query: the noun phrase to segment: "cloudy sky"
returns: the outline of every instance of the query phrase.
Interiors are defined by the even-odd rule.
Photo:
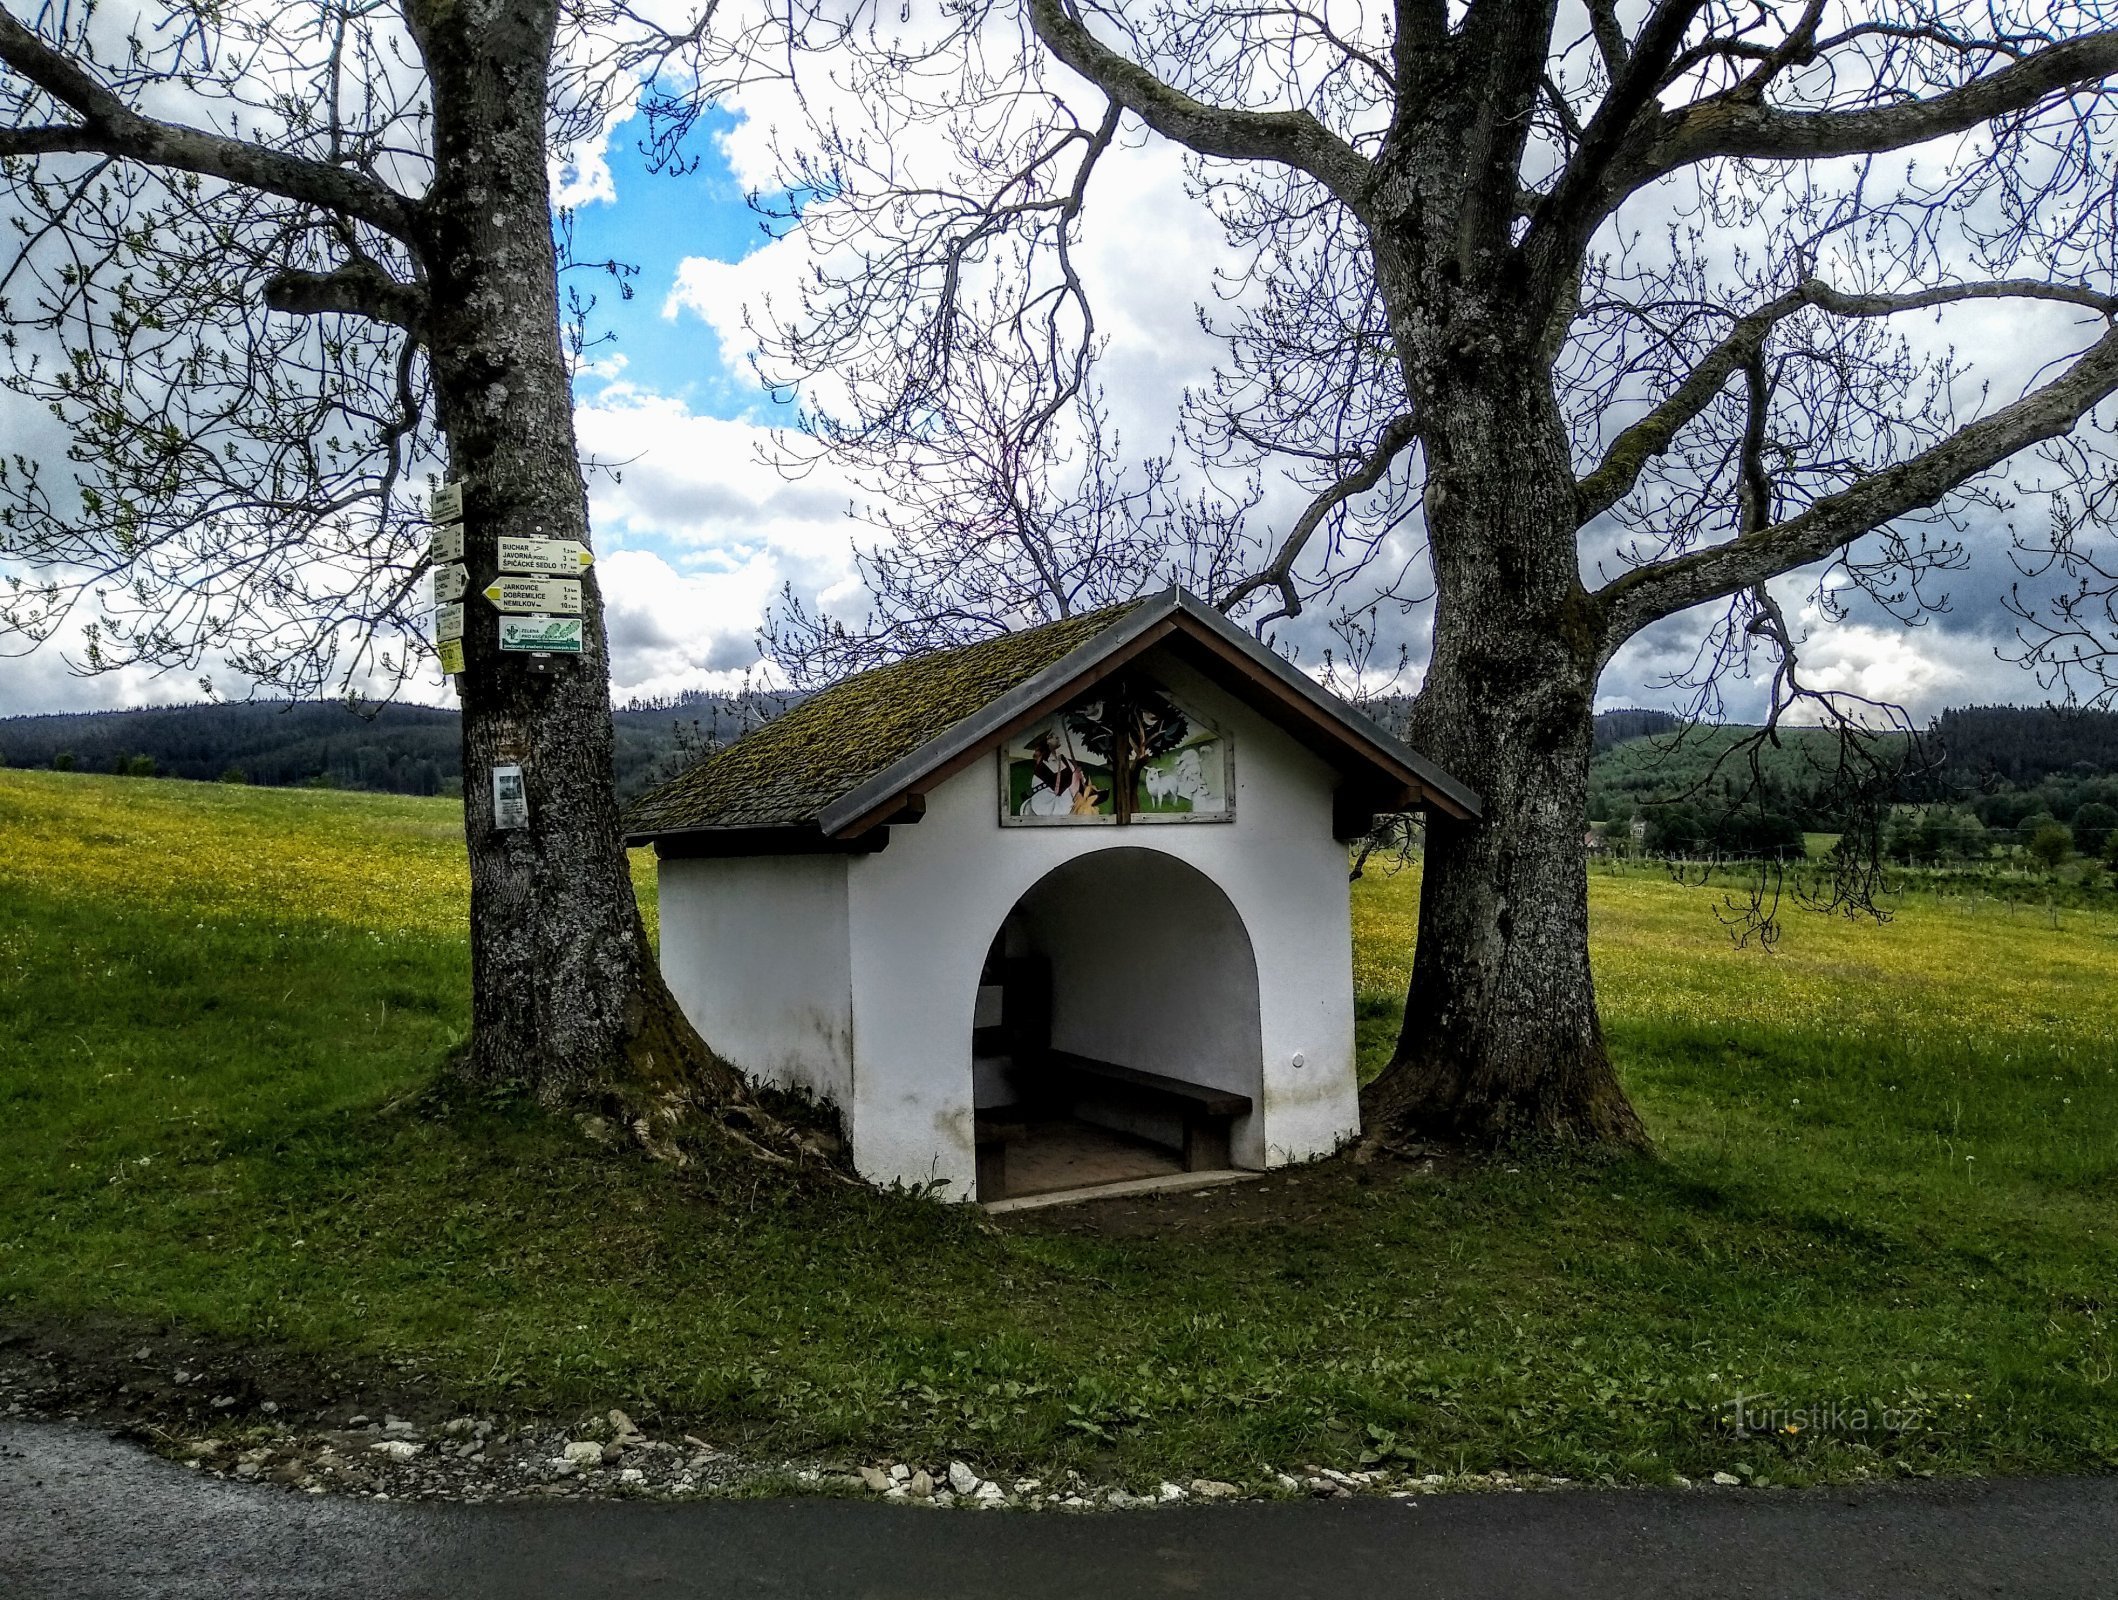
[[[770,241],[742,200],[747,188],[773,183],[761,116],[725,114],[698,141],[699,167],[679,178],[647,172],[631,125],[616,127],[602,155],[567,173],[567,197],[577,208],[577,255],[623,259],[638,269],[629,300],[602,285],[597,317],[608,337],[578,381],[578,428],[589,476],[599,571],[607,598],[617,698],[734,686],[760,667],[756,630],[781,587],[854,616],[862,603],[851,565],[856,489],[826,467],[791,482],[764,459],[773,429],[789,420],[750,375],[744,314],[794,269],[791,243]],[[1184,389],[1209,377],[1217,350],[1195,318],[1224,247],[1210,218],[1187,197],[1175,152],[1144,135],[1114,153],[1100,177],[1081,262],[1110,343],[1101,374],[1128,442],[1167,439]],[[2014,575],[2001,540],[1985,540],[1970,571],[1950,576],[1950,611],[1913,630],[1867,608],[1836,625],[1819,616],[1798,579],[1781,584],[1783,602],[1809,632],[1803,659],[1812,683],[1902,704],[1921,718],[1951,703],[2044,698],[2035,681],[1995,656],[2012,631],[1999,603]],[[0,715],[196,699],[191,676],[75,676],[60,651],[49,648],[26,659],[0,660]],[[1603,705],[1676,705],[1684,698],[1665,681],[1692,656],[1698,620],[1677,619],[1631,643],[1602,684]],[[1417,662],[1427,622],[1417,614],[1392,621]],[[1738,685],[1729,713],[1742,716],[1753,703]],[[1295,638],[1312,660],[1323,641]]]

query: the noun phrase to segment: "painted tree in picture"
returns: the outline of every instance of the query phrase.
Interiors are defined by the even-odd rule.
[[[1014,735],[1002,754],[1003,817],[1014,822],[1226,821],[1232,818],[1228,741],[1161,688],[1144,682],[1121,681]]]

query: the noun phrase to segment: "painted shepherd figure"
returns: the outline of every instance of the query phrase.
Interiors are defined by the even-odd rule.
[[[1041,817],[1095,814],[1103,797],[1070,749],[1063,748],[1059,737],[1049,730],[1039,733],[1030,745],[1032,785],[1021,807],[1022,814]]]

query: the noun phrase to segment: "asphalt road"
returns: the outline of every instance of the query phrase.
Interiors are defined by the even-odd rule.
[[[616,1596],[795,1596],[879,1600],[992,1595],[1024,1600],[1211,1595],[1223,1600],[1376,1597],[1621,1597],[1826,1597],[1830,1600],[1996,1596],[2108,1600],[2118,1592],[2118,1479],[2047,1480],[1824,1492],[1563,1492],[1183,1508],[1093,1515],[927,1510],[835,1499],[680,1504],[559,1502],[472,1507],[356,1501],[204,1479],[85,1428],[0,1421],[0,1593],[6,1600],[354,1596],[391,1600]]]

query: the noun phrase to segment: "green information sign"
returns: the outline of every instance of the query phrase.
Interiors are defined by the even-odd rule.
[[[500,649],[505,652],[525,652],[579,655],[583,647],[583,621],[577,617],[524,616],[506,615],[500,618]]]

